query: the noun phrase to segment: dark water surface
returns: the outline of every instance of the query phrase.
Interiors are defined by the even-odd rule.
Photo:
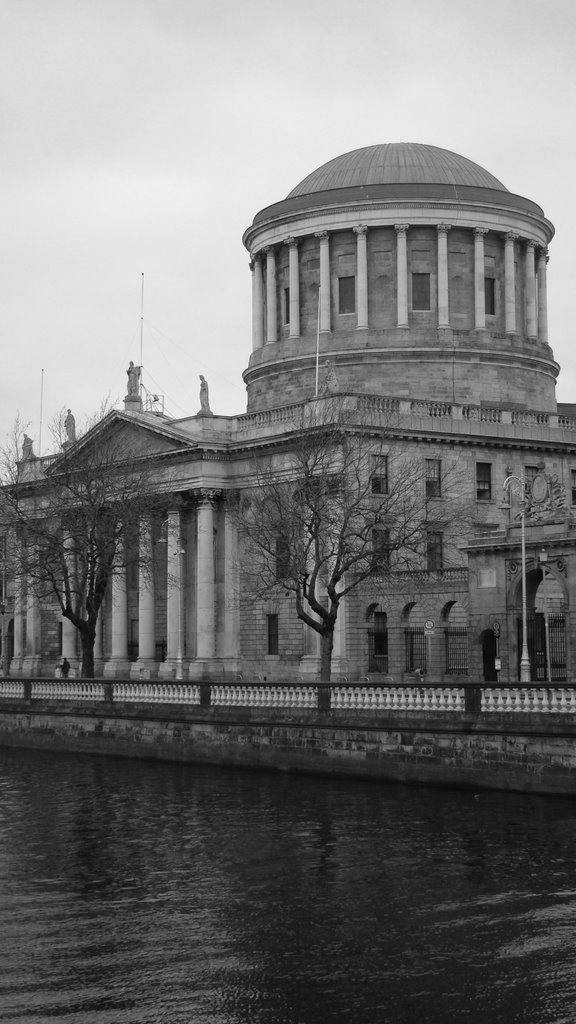
[[[11,750],[0,752],[0,1022],[70,1021],[74,1024],[388,1024],[572,1024],[576,1019],[576,801],[501,794],[473,794],[367,783],[232,772],[196,767]]]

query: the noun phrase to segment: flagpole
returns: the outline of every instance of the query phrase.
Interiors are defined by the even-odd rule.
[[[315,397],[318,397],[319,377],[319,352],[320,330],[320,312],[321,292],[321,288],[319,285],[318,294],[317,330],[316,349],[316,361],[315,384]]]

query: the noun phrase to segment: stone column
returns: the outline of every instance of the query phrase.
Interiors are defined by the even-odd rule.
[[[131,676],[135,678],[152,678],[156,673],[155,618],[155,590],[153,572],[153,549],[152,524],[150,518],[146,517],[140,521],[139,540],[139,602],[138,613],[139,617],[138,632],[138,660],[131,665]]]
[[[13,656],[10,666],[10,674],[13,675],[21,671],[23,657],[24,655],[23,643],[24,635],[24,602],[23,585],[22,580],[17,578],[14,585],[14,649]]]
[[[329,233],[325,231],[315,233],[319,239],[320,257],[320,333],[330,332],[331,328],[331,307],[330,284],[329,245]]]
[[[75,668],[74,662],[78,660],[77,649],[77,642],[78,632],[72,623],[69,618],[62,616],[62,658],[67,658],[73,668]]]
[[[289,248],[289,338],[298,338],[300,335],[300,302],[299,279],[298,240],[294,237],[290,237],[285,241]]]
[[[166,540],[167,604],[166,608],[167,622],[167,644],[166,659],[159,667],[159,677],[182,679],[183,671],[182,571],[182,551],[181,514],[179,510],[170,510],[167,515],[166,526]]]
[[[218,491],[206,489],[200,492],[197,510],[197,637],[196,664],[191,666],[191,677],[200,678],[211,668],[204,663],[214,661],[216,654],[215,603],[216,586],[215,565],[214,509],[215,502],[219,495]]]
[[[39,600],[33,590],[29,589],[26,600],[26,642],[22,668],[23,674],[30,676],[40,673],[41,659],[41,621]]]
[[[273,247],[269,246],[263,250],[266,254],[266,321],[267,325],[266,332],[266,343],[272,343],[277,341],[277,295],[276,264],[275,251]]]
[[[342,599],[340,603],[334,630],[334,637],[332,661],[332,670],[335,677],[347,674],[349,666],[348,664],[346,642],[346,622],[347,616],[346,599]]]
[[[94,667],[96,675],[101,675],[103,664],[103,626],[104,610],[101,605],[98,615],[95,628],[94,657]]]
[[[224,586],[223,609],[224,623],[222,633],[222,643],[221,654],[229,663],[230,671],[237,671],[240,666],[240,580],[238,557],[238,538],[235,517],[235,500],[233,496],[227,495],[224,513]]]
[[[538,264],[538,337],[541,342],[548,343],[547,301],[547,274],[548,250],[543,247],[539,249]]]
[[[505,251],[504,255],[505,269],[505,333],[516,334],[516,296],[515,273],[515,242],[518,236],[509,231],[505,238]]]
[[[357,238],[357,279],[358,299],[357,322],[357,329],[364,329],[368,328],[368,275],[367,252],[367,226],[360,225],[354,228]]]
[[[486,325],[485,320],[485,274],[484,251],[484,237],[488,229],[478,227],[474,229],[474,296],[475,318],[475,330],[485,330]]]
[[[451,227],[449,224],[437,224],[437,231],[438,292],[438,328],[450,327],[449,310],[448,256],[448,249],[447,234]]]
[[[525,265],[526,310],[526,335],[531,338],[537,338],[536,297],[535,254],[536,241],[531,240],[527,240],[526,244]]]
[[[251,259],[250,266],[252,274],[252,327],[253,351],[260,349],[264,343],[264,300],[263,279],[262,260],[260,254],[254,254]]]
[[[395,228],[397,235],[397,323],[398,327],[409,327],[408,314],[408,275],[407,252],[407,236],[408,224],[396,224]]]
[[[128,631],[127,612],[128,608],[126,570],[121,552],[119,552],[119,559],[112,576],[111,599],[111,656],[104,668],[104,676],[109,677],[128,675],[130,665],[128,657]]]

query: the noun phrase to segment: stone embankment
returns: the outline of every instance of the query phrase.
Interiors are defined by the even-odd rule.
[[[166,683],[119,681],[114,682],[9,678],[0,680],[0,744],[5,745],[238,767],[356,777],[423,784],[573,795],[576,791],[576,688],[569,686],[500,688],[487,685],[458,687],[316,684],[279,685],[253,684]]]

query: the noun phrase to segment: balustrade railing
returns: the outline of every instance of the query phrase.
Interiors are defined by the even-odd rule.
[[[576,685],[553,686],[433,685],[334,682],[329,684],[301,682],[290,684],[239,681],[234,683],[135,681],[69,680],[0,678],[0,707],[2,701],[54,702],[131,703],[173,705],[220,708],[262,708],[328,710],[477,713],[506,713],[576,714]]]

